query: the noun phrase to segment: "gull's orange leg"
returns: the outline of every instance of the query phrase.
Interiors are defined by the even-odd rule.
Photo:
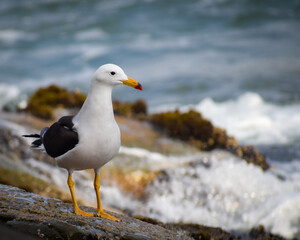
[[[100,191],[99,174],[95,171],[94,188],[96,193],[97,201],[97,216],[115,221],[120,221],[120,219],[119,219],[104,212],[104,211],[101,204],[100,194],[99,189]]]
[[[74,181],[72,179],[72,174],[70,171],[69,173],[67,182],[71,193],[73,205],[74,210],[75,214],[85,216],[92,217],[95,215],[92,213],[88,213],[80,209],[79,208],[77,204],[74,192]]]

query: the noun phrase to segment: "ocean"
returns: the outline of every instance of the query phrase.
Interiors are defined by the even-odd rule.
[[[56,0],[2,0],[0,7],[0,106],[24,101],[36,88],[55,83],[72,90],[77,89],[87,92],[91,76],[101,64],[114,63],[122,67],[128,75],[142,84],[145,91],[141,92],[124,87],[116,87],[112,97],[124,101],[132,101],[140,98],[145,99],[151,112],[179,109],[183,111],[194,109],[199,111],[216,125],[224,128],[242,144],[250,144],[262,152],[273,165],[273,169],[265,174],[255,167],[238,162],[233,158],[223,154],[219,159],[226,159],[218,164],[218,159],[214,154],[208,158],[212,167],[208,169],[200,165],[194,168],[169,169],[170,181],[168,187],[159,182],[155,183],[159,190],[148,203],[144,214],[168,221],[177,221],[205,223],[236,231],[243,230],[261,223],[273,232],[289,237],[300,236],[300,100],[300,0],[262,0],[195,0],[191,1],[169,0],[62,1]],[[196,158],[202,163],[203,157],[188,156],[173,160],[180,162]],[[189,171],[195,171],[201,176],[197,181]],[[171,189],[170,185],[179,186],[184,183],[180,191]],[[110,189],[106,194],[113,197],[117,189]],[[226,178],[225,187],[222,191],[222,173]],[[206,199],[207,202],[198,202],[195,196]],[[167,155],[161,159],[173,161]],[[181,195],[185,186],[188,193]],[[174,215],[174,208],[181,212]],[[189,209],[193,214],[184,214]],[[179,201],[185,204],[179,208]],[[200,183],[202,191],[198,189]]]

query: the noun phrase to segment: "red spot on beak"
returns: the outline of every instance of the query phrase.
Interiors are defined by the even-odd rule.
[[[139,83],[137,84],[139,85],[134,88],[137,89],[138,89],[142,91],[143,89],[141,84]]]

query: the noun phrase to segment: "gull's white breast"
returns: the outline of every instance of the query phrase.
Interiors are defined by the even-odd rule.
[[[68,169],[76,170],[91,169],[98,169],[108,162],[119,152],[120,144],[120,131],[117,124],[114,119],[113,121],[106,125],[101,124],[101,122],[98,124],[89,124],[88,120],[86,124],[80,124],[77,129],[79,136],[79,143],[75,147],[75,148],[69,151],[60,157],[56,158],[58,166]]]

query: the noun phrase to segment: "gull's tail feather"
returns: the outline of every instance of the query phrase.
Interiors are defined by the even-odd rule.
[[[38,134],[29,134],[27,135],[21,135],[24,137],[36,138],[40,138],[40,135]]]
[[[34,138],[39,138],[31,143],[31,148],[40,148],[42,146],[43,142],[43,137],[45,133],[45,132],[50,128],[46,127],[44,128],[43,128],[40,134],[34,134],[22,135],[23,137]]]

